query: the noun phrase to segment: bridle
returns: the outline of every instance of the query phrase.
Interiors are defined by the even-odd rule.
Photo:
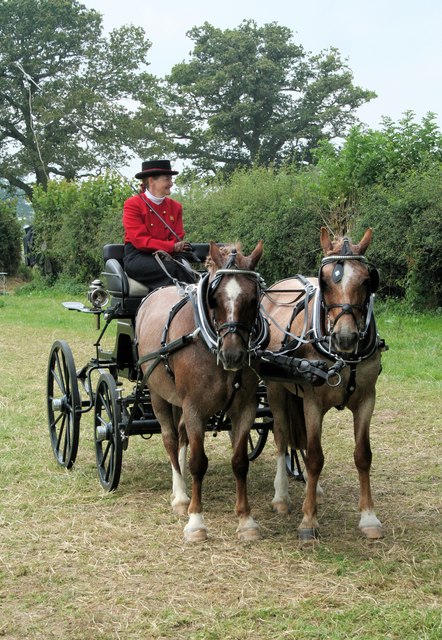
[[[341,303],[325,304],[321,291],[321,305],[327,318],[327,333],[332,333],[335,325],[342,316],[347,315],[351,315],[359,329],[359,335],[360,339],[364,339],[367,332],[373,305],[373,295],[378,288],[379,276],[377,271],[371,263],[368,263],[364,256],[350,255],[338,255],[326,257],[322,260],[319,275],[319,287],[321,287],[321,273],[324,266],[334,262],[336,263],[332,274],[332,280],[336,283],[342,279],[344,271],[344,261],[356,261],[363,264],[367,267],[369,278],[369,285],[365,302],[363,304]],[[341,310],[332,322],[330,318],[329,311],[337,308]],[[361,311],[362,319],[358,320],[354,310]]]
[[[217,270],[210,282],[208,275],[199,281],[195,302],[198,315],[198,324],[201,328],[203,338],[210,350],[217,353],[217,358],[227,335],[238,334],[244,347],[250,355],[251,351],[256,348],[257,343],[261,344],[267,336],[267,325],[262,318],[259,312],[259,304],[257,303],[255,316],[250,324],[236,321],[219,322],[216,316],[217,307],[215,297],[216,292],[224,278],[239,276],[245,276],[255,282],[257,301],[260,299],[263,289],[265,285],[259,273],[255,271],[242,269],[236,264],[237,250],[233,248],[225,267]]]
[[[379,285],[379,274],[376,268],[362,255],[354,255],[351,251],[348,239],[345,238],[341,254],[327,256],[322,259],[318,275],[319,287],[316,293],[313,312],[313,324],[315,341],[324,348],[324,343],[328,342],[327,354],[332,354],[331,341],[331,335],[339,319],[346,315],[352,316],[358,329],[359,338],[358,345],[362,343],[367,339],[373,318],[374,295]],[[325,304],[321,287],[322,279],[322,270],[327,264],[335,263],[332,274],[332,282],[339,283],[344,273],[344,265],[345,261],[356,261],[363,265],[367,268],[368,284],[366,298],[363,304],[341,303]],[[325,314],[327,321],[325,329],[326,335],[322,333],[321,313]],[[330,318],[329,311],[336,308],[341,310],[333,320]],[[346,356],[343,360],[350,359],[354,361],[354,357]],[[361,317],[358,321],[356,311],[360,312]]]

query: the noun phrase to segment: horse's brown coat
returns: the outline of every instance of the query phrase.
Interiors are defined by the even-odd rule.
[[[183,513],[188,504],[189,521],[185,529],[185,539],[196,541],[205,539],[206,535],[202,517],[201,491],[208,462],[204,449],[204,435],[209,417],[224,409],[232,395],[236,372],[234,368],[241,370],[241,387],[236,394],[228,411],[232,425],[232,465],[237,483],[236,511],[240,519],[239,537],[256,537],[258,529],[251,517],[246,484],[248,468],[247,439],[256,414],[256,398],[257,376],[248,366],[247,340],[241,332],[227,332],[220,347],[220,362],[207,348],[199,337],[187,346],[169,356],[169,365],[175,377],[170,376],[162,362],[154,369],[148,381],[154,412],[161,426],[164,444],[171,461],[174,479],[173,506],[178,513]],[[259,300],[257,280],[241,274],[241,269],[254,270],[262,254],[262,241],[248,257],[239,251],[236,258],[237,274],[223,276],[214,294],[214,316],[219,325],[232,320],[252,326],[258,310]],[[136,330],[140,357],[160,349],[161,336],[171,308],[181,298],[173,286],[154,291],[141,306],[137,315]],[[172,320],[168,336],[169,342],[195,331],[194,312],[188,301]],[[219,269],[225,268],[230,254],[211,243],[208,270],[212,281]],[[189,466],[192,477],[192,491],[190,501],[186,494],[184,472],[179,463],[180,451],[188,439],[190,449]],[[233,309],[231,300],[226,301],[225,284],[233,277],[242,289]],[[177,408],[182,410],[182,420],[177,425]],[[143,365],[145,371],[150,363]]]
[[[380,353],[378,348],[371,357],[356,365],[356,389],[350,397],[345,397],[350,371],[348,366],[341,371],[342,381],[337,387],[331,387],[326,384],[319,387],[304,385],[302,389],[297,385],[275,382],[268,382],[268,397],[274,420],[274,436],[278,451],[278,468],[275,484],[274,508],[278,511],[287,512],[289,505],[287,478],[285,472],[285,452],[288,444],[306,450],[307,489],[303,507],[303,518],[299,528],[301,539],[313,540],[316,536],[318,527],[317,512],[317,488],[324,461],[321,439],[323,417],[327,411],[345,402],[347,407],[353,413],[355,442],[354,459],[359,474],[360,490],[359,507],[362,513],[359,527],[369,537],[381,537],[381,525],[374,514],[370,483],[371,453],[369,435],[370,423],[375,403],[375,386],[380,370]],[[359,261],[353,260],[343,290],[342,281],[334,283],[332,279],[333,264],[324,265],[320,279],[326,303],[362,304],[367,296],[367,267]],[[293,293],[275,293],[300,286],[295,279],[287,279],[270,288],[270,295],[264,298],[263,305],[271,319],[269,350],[276,351],[281,348],[285,328],[290,319],[293,306]],[[342,315],[333,325],[341,309],[331,309],[329,322],[324,318],[324,324],[334,328],[333,341],[350,352],[354,349],[358,334],[358,324],[361,320],[362,311]],[[342,249],[342,238],[332,242],[325,228],[321,229],[321,244],[325,256],[339,254]],[[353,254],[363,256],[371,241],[371,230],[367,230],[359,244],[350,245]],[[315,360],[321,357],[310,343],[301,346],[296,352],[297,357]],[[304,318],[302,312],[292,322],[290,332],[296,335],[302,334]],[[318,285],[317,279],[309,278],[312,284]],[[309,306],[310,318],[312,311],[312,301]],[[332,361],[328,360],[328,366],[333,365]]]

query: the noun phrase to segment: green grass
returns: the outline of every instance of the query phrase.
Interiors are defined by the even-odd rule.
[[[235,534],[234,491],[227,433],[205,439],[210,466],[204,484],[204,510],[210,538],[204,545],[185,545],[182,540],[184,521],[170,513],[170,469],[159,435],[148,441],[133,437],[124,456],[121,482],[115,494],[103,494],[97,478],[90,414],[82,417],[78,460],[70,473],[57,465],[50,447],[45,406],[46,367],[51,343],[63,338],[71,345],[77,368],[89,360],[97,334],[93,317],[63,309],[61,300],[85,298],[53,293],[3,297],[0,317],[0,635],[10,640],[39,639],[97,640],[106,639],[272,640],[279,639],[438,640],[442,635],[441,604],[441,513],[440,509],[441,381],[441,317],[384,311],[378,315],[379,331],[391,348],[384,356],[371,432],[373,455],[372,484],[377,513],[385,526],[385,539],[371,544],[361,538],[358,531],[357,477],[352,458],[352,426],[349,412],[329,412],[324,425],[325,467],[321,478],[326,500],[320,508],[321,542],[315,552],[300,551],[297,541],[303,486],[292,482],[293,513],[284,519],[272,513],[269,505],[272,497],[275,459],[271,437],[260,457],[249,468],[249,493],[254,515],[262,527],[263,539],[254,544],[238,544]]]
[[[378,315],[377,320],[378,330],[381,336],[385,338],[390,351],[384,358],[384,371],[398,379],[433,380],[442,381],[442,338],[441,334],[442,328],[442,316],[430,314],[407,314],[399,307],[392,312],[385,312]]]

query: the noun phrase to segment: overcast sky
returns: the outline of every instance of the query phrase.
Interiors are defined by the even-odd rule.
[[[147,0],[80,0],[87,6],[95,9],[103,15],[103,24],[106,31],[127,24],[142,25],[152,45],[149,54],[150,72],[157,76],[165,76],[174,64],[187,60],[194,43],[185,34],[192,26],[200,26],[206,21],[220,29],[235,28],[245,19],[254,19],[259,26],[272,21],[293,31],[295,42],[301,44],[307,52],[316,53],[331,46],[338,48],[353,72],[355,85],[375,91],[378,97],[360,108],[357,114],[360,120],[374,128],[379,128],[383,115],[398,121],[405,110],[414,110],[418,122],[429,111],[435,112],[442,128],[442,0],[278,0],[168,0],[164,2]]]

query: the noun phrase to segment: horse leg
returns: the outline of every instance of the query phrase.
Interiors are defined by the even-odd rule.
[[[360,488],[359,508],[361,515],[359,526],[362,533],[369,539],[378,539],[382,537],[382,525],[375,514],[370,482],[370,472],[372,457],[369,434],[369,429],[375,402],[374,394],[372,397],[368,398],[353,411],[354,417],[354,432],[355,442],[354,459],[356,467],[358,471]]]
[[[186,515],[190,499],[187,494],[185,478],[185,465],[182,467],[183,447],[179,447],[178,431],[176,425],[178,421],[177,408],[172,406],[166,401],[155,394],[151,394],[153,408],[156,416],[161,426],[162,437],[164,446],[169,456],[172,470],[172,486],[171,505],[174,513],[178,515]],[[183,430],[182,417],[179,422],[180,434]],[[185,448],[184,450],[184,460],[185,458]]]
[[[307,433],[306,468],[307,476],[306,493],[302,508],[303,514],[303,518],[298,529],[300,542],[302,544],[314,543],[319,536],[319,526],[317,518],[317,490],[319,478],[324,464],[324,457],[321,442],[322,421],[323,417],[321,410],[316,404],[313,397],[309,402],[305,397],[304,402],[304,409]]]
[[[185,426],[181,415],[178,425],[177,454],[177,468],[172,464],[173,489],[172,487],[171,504],[174,512],[178,515],[187,515],[188,507],[190,499],[187,493],[186,475],[187,459],[187,449],[188,441]]]
[[[269,403],[272,411],[273,419],[273,434],[275,443],[277,450],[277,458],[276,473],[274,481],[274,496],[271,503],[274,511],[287,516],[291,509],[289,494],[289,488],[288,477],[286,469],[286,452],[288,445],[288,393],[282,385],[273,384],[269,383],[267,390]]]
[[[249,412],[245,407],[242,411],[241,418],[236,420],[231,414],[232,426],[232,445],[233,449],[232,460],[232,467],[236,480],[236,513],[239,519],[239,523],[236,531],[239,539],[244,542],[256,540],[261,537],[260,530],[258,525],[251,515],[251,511],[248,499],[247,490],[247,477],[249,465],[247,446],[250,428],[255,416],[256,410],[254,406]]]
[[[207,540],[207,528],[204,522],[202,511],[202,485],[203,479],[208,467],[208,459],[205,453],[204,446],[204,428],[202,422],[196,429],[195,416],[192,422],[192,430],[188,429],[189,447],[190,451],[189,462],[189,469],[192,476],[192,495],[188,510],[189,519],[184,529],[184,538],[186,542],[199,542]]]

